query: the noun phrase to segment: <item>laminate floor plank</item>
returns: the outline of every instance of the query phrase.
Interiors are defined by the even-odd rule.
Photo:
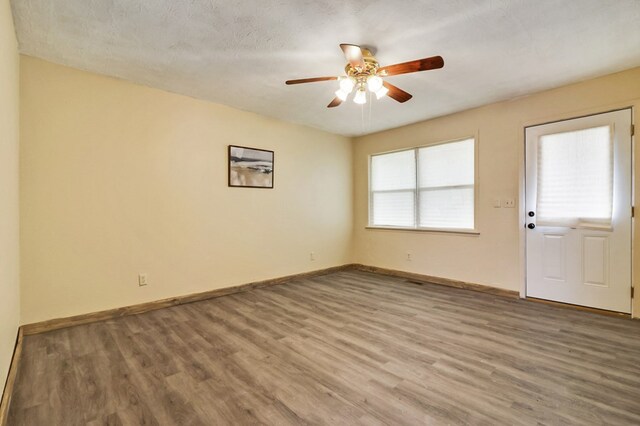
[[[640,322],[426,283],[418,283],[361,271],[343,271],[232,295],[25,337],[22,357],[9,414],[9,425],[290,425],[353,424],[370,425],[428,424],[519,425],[640,425]]]

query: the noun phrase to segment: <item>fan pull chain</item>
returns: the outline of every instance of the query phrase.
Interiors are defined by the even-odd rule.
[[[369,117],[367,129],[369,131],[371,130],[372,116],[372,101],[373,97],[370,91],[369,96]]]
[[[361,130],[363,134],[365,130],[364,119],[364,105],[361,105]]]

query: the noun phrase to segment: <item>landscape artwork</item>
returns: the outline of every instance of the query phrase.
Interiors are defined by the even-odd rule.
[[[229,145],[229,186],[234,187],[263,188],[273,188],[273,178],[274,152],[272,151]]]

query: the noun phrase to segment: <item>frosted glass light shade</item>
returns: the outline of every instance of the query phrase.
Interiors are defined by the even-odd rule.
[[[341,101],[345,101],[346,100],[349,93],[344,91],[341,89],[340,89],[336,91],[335,94]]]
[[[385,87],[383,86],[375,92],[376,96],[377,99],[381,99],[383,97],[388,93],[388,89]]]
[[[339,81],[339,86],[342,91],[348,94],[352,91],[355,85],[355,83],[352,78],[348,77],[341,77]]]
[[[366,99],[366,92],[363,90],[358,90],[355,95],[354,98],[354,102],[357,104],[365,104],[367,100]]]
[[[375,75],[371,76],[367,79],[367,86],[370,91],[375,93],[383,87],[383,81],[381,77]]]

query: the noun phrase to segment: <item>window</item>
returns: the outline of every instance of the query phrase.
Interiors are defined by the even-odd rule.
[[[371,160],[371,194],[373,210],[372,221],[373,225],[388,225],[408,227],[414,227],[416,215],[416,156],[415,150],[408,150],[393,153],[373,156]]]
[[[612,134],[610,125],[541,136],[538,143],[537,212],[539,225],[560,226],[600,225],[606,227],[611,225],[613,201],[613,147]]]
[[[463,229],[474,229],[475,184],[475,139],[463,140],[371,156],[370,169],[370,225],[408,228]]]

